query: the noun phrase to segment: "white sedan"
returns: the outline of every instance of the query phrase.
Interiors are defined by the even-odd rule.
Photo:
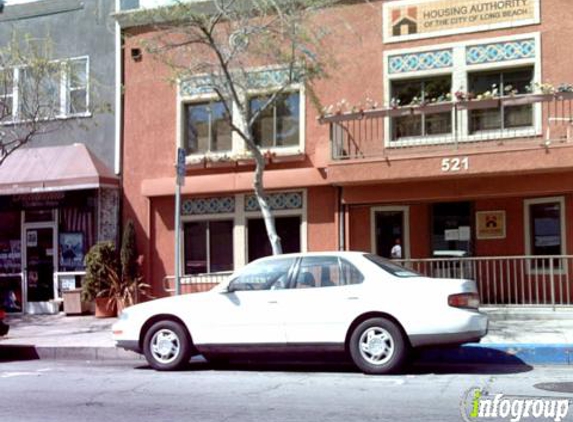
[[[428,278],[375,255],[358,252],[322,252],[282,255],[259,259],[239,270],[211,291],[161,299],[133,306],[123,311],[113,329],[113,336],[117,346],[144,354],[150,365],[157,370],[175,370],[186,364],[192,355],[202,354],[208,359],[235,356],[239,353],[265,353],[291,351],[346,351],[359,369],[366,373],[379,374],[397,371],[404,363],[410,349],[426,345],[455,344],[477,341],[487,333],[488,317],[478,311],[479,301],[475,282],[470,280]]]

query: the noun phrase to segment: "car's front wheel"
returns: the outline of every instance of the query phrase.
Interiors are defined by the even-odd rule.
[[[357,367],[365,373],[370,374],[383,374],[395,372],[400,369],[405,362],[407,355],[407,345],[403,335],[400,329],[396,324],[389,320],[384,318],[371,318],[359,324],[354,330],[350,338],[349,350],[353,361]]]
[[[167,320],[154,323],[144,336],[144,354],[150,366],[157,370],[166,371],[180,369],[189,362],[191,355],[191,341],[185,328],[178,322]]]

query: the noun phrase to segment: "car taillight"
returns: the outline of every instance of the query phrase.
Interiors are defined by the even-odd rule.
[[[455,294],[448,297],[448,302],[449,306],[460,308],[478,309],[480,302],[479,295],[476,293],[463,293],[459,294]]]
[[[5,311],[0,309],[0,321],[4,319],[6,314],[5,315]]]

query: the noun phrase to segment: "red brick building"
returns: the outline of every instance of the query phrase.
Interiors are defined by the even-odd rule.
[[[483,302],[493,304],[570,304],[571,297],[568,273],[573,270],[569,257],[573,243],[572,225],[568,223],[573,212],[573,130],[571,126],[573,89],[558,84],[573,81],[572,10],[567,0],[455,0],[398,0],[394,1],[349,2],[329,10],[317,24],[331,28],[333,50],[338,66],[330,71],[331,77],[319,83],[318,94],[323,104],[337,104],[344,99],[353,109],[332,108],[326,117],[312,107],[303,85],[291,87],[282,104],[259,126],[268,136],[263,144],[272,154],[264,177],[285,251],[344,249],[372,251],[387,257],[398,238],[406,263],[432,275],[478,278]],[[144,53],[140,61],[131,58],[141,39],[152,35],[143,27],[123,27],[127,37],[124,49],[123,215],[137,221],[140,248],[146,258],[146,279],[151,280],[158,294],[163,294],[162,279],[174,273],[174,208],[176,148],[187,148],[187,167],[182,206],[182,273],[195,283],[218,278],[216,273],[229,271],[269,252],[262,222],[251,192],[253,164],[243,158],[240,142],[220,127],[218,104],[194,81],[176,86],[167,84],[168,70]],[[277,70],[256,68],[264,81]],[[350,24],[356,37],[349,39],[341,22]],[[541,84],[551,81],[554,87]]]

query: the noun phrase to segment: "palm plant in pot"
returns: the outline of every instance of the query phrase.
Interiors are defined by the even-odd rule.
[[[139,270],[141,263],[142,257],[137,258],[137,254],[135,238],[135,230],[133,222],[129,220],[125,226],[119,256],[113,242],[101,242],[95,245],[86,255],[86,275],[82,293],[84,300],[95,300],[96,317],[115,316],[125,307],[133,305],[142,294],[148,297],[151,286],[144,283]]]

